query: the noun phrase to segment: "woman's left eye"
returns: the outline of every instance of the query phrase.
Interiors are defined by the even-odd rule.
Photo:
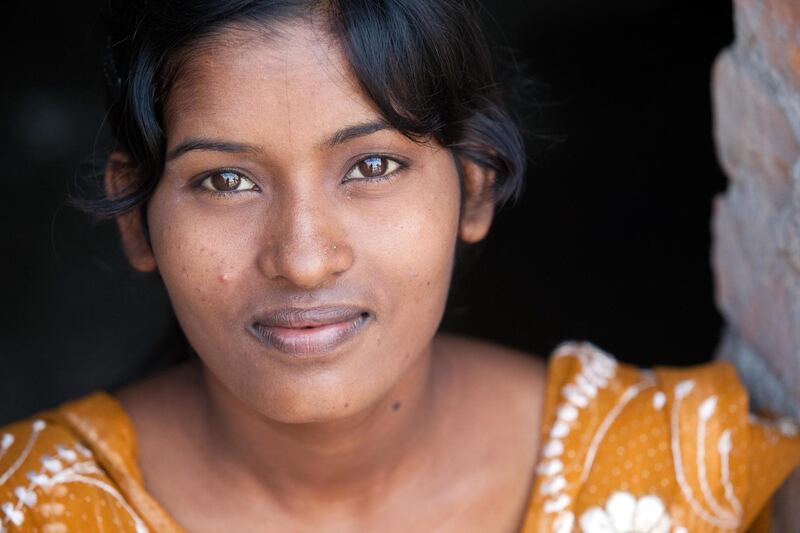
[[[349,170],[345,177],[346,180],[378,180],[386,178],[391,174],[399,169],[403,164],[391,158],[384,156],[374,155],[365,158],[361,160]]]
[[[256,185],[250,179],[235,171],[218,171],[205,177],[200,184],[204,188],[214,193],[229,193],[246,191],[255,189]]]

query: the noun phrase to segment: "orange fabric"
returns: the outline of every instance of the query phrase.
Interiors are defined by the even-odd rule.
[[[663,533],[735,531],[767,531],[770,513],[764,511],[768,498],[800,462],[800,438],[797,426],[789,421],[768,421],[748,416],[747,396],[731,367],[721,362],[687,369],[660,368],[650,372],[622,365],[589,344],[569,344],[556,351],[549,365],[540,459],[522,532],[592,533],[621,531]],[[176,533],[183,530],[144,489],[137,463],[136,439],[131,421],[116,400],[101,391],[24,422],[18,422],[0,430],[0,531],[59,533],[71,531],[159,532]]]
[[[0,430],[0,514],[2,521],[1,531],[56,533],[79,532],[153,532],[176,533],[182,530],[145,491],[137,463],[136,440],[132,423],[117,401],[105,392],[98,392],[26,421],[16,423]]]
[[[790,420],[769,421],[749,415],[747,394],[730,365],[720,362],[688,368],[659,368],[649,372],[619,363],[590,344],[566,344],[556,351],[550,362],[540,459],[523,533],[581,531],[588,533],[627,531],[662,533],[747,531],[782,482],[800,462],[800,429]],[[768,512],[756,527],[769,527]]]

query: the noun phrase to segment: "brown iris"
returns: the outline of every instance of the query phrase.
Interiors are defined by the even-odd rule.
[[[358,169],[362,176],[368,178],[381,176],[385,173],[388,166],[388,159],[384,157],[373,156],[365,159],[358,164]]]
[[[231,172],[222,172],[211,176],[211,183],[214,189],[221,191],[231,191],[236,190],[241,182],[241,177],[235,173]]]

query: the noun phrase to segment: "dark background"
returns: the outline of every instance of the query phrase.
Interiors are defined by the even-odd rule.
[[[524,0],[486,1],[488,26],[515,50],[538,82],[533,104],[524,111],[527,128],[540,135],[531,139],[529,180],[522,204],[501,214],[477,264],[455,295],[444,327],[545,355],[564,339],[588,339],[626,361],[642,365],[698,363],[712,356],[722,323],[714,307],[709,258],[710,200],[726,183],[712,152],[709,71],[716,53],[732,41],[731,0]],[[98,388],[113,388],[163,365],[181,351],[168,301],[157,278],[136,274],[125,265],[112,223],[94,224],[64,203],[75,177],[102,168],[102,149],[108,142],[103,126],[101,59],[102,28],[96,1],[47,3],[15,3],[5,9],[0,36],[3,80],[0,86],[0,296],[0,424]]]

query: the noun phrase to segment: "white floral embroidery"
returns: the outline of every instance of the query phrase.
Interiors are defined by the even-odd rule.
[[[647,495],[637,499],[630,493],[620,491],[612,494],[607,501],[604,508],[596,507],[591,508],[582,514],[579,521],[582,533],[669,533],[672,523],[663,503],[657,496]]]
[[[573,512],[562,512],[553,523],[555,533],[572,533],[575,519]]]
[[[543,504],[545,514],[555,514],[551,529],[556,533],[571,533],[575,520],[574,514],[570,509],[572,498],[567,494],[568,484],[563,474],[564,465],[560,459],[565,450],[563,439],[568,436],[581,410],[587,408],[591,401],[595,399],[600,391],[608,386],[610,380],[615,377],[618,363],[609,355],[588,343],[566,343],[555,351],[554,357],[574,356],[581,362],[581,369],[572,382],[564,385],[561,390],[562,401],[556,410],[556,419],[549,431],[549,437],[542,449],[542,460],[537,471],[543,478],[540,487],[540,492],[549,498]]]
[[[712,511],[707,510],[696,498],[684,472],[684,459],[680,439],[680,425],[679,421],[682,403],[694,390],[695,384],[694,380],[684,380],[675,385],[674,392],[675,400],[672,406],[670,417],[671,433],[671,444],[676,480],[685,499],[694,513],[705,521],[722,530],[737,530],[740,522],[739,513],[733,513],[725,509],[714,499],[709,487],[705,463],[705,443],[706,425],[716,409],[716,397],[712,396],[706,398],[697,409],[698,421],[696,451],[696,466],[703,496]],[[725,487],[727,470],[723,468],[720,481],[726,489],[726,499],[730,501],[736,501],[731,487]],[[717,446],[722,455],[721,461],[727,461],[727,455],[730,451],[728,446],[729,442],[723,442]]]
[[[68,462],[74,462],[78,459],[77,455],[75,451],[67,448],[60,444],[57,448],[57,455],[62,459]]]
[[[0,533],[6,533],[8,523],[20,527],[25,520],[24,508],[33,508],[38,502],[36,489],[76,483],[93,486],[114,498],[121,507],[127,511],[133,521],[137,533],[148,533],[148,529],[143,521],[115,488],[96,476],[104,473],[93,460],[78,462],[79,459],[90,459],[93,453],[81,444],[77,444],[71,449],[62,445],[56,446],[55,455],[42,455],[39,460],[42,466],[39,471],[29,470],[26,476],[29,482],[28,486],[17,486],[13,492],[17,502],[7,501],[0,504]],[[37,437],[47,427],[43,420],[35,420],[31,426],[31,434],[20,455],[8,469],[0,475],[0,486],[7,482],[29,456]],[[0,441],[0,451],[5,452],[13,443],[13,435],[5,434]]]
[[[579,473],[580,483],[586,481],[599,447],[611,425],[629,403],[647,389],[653,389],[651,401],[654,411],[668,410],[671,449],[676,482],[691,512],[717,529],[727,531],[738,530],[743,510],[730,479],[730,457],[737,435],[734,429],[721,427],[717,421],[718,397],[711,395],[706,396],[693,379],[683,379],[670,391],[658,390],[656,375],[651,372],[642,372],[640,381],[629,386],[617,399],[616,403],[601,422],[585,452],[583,468]],[[576,522],[572,473],[561,461],[570,432],[580,424],[579,417],[616,376],[617,364],[613,358],[588,343],[567,343],[555,351],[555,357],[575,357],[580,363],[580,369],[572,381],[561,388],[559,404],[555,406],[555,418],[542,449],[538,472],[541,477],[539,489],[545,500],[543,504],[544,512],[552,515],[551,531],[558,533],[571,533],[573,527],[587,533],[688,533],[687,528],[674,523],[662,501],[655,495],[636,496],[622,491],[613,493],[603,507],[594,507],[584,512]],[[800,435],[800,425],[787,419],[767,423],[753,419],[769,430],[775,439]],[[693,410],[688,420],[696,420],[695,443],[681,442],[687,431],[680,427],[682,410]],[[719,462],[719,480],[710,479],[715,469],[708,470],[708,459]],[[698,486],[693,490],[687,479],[687,468],[691,477],[697,476]],[[707,440],[715,439],[716,448],[707,448]],[[667,392],[673,393],[668,405]]]
[[[24,505],[28,507],[32,507],[36,504],[38,499],[36,493],[32,490],[26,487],[19,486],[16,487],[14,492],[20,502]]]
[[[562,441],[554,439],[549,440],[543,450],[544,457],[551,458],[560,456],[564,450],[564,445]]]
[[[543,476],[553,476],[558,474],[562,471],[564,466],[561,460],[551,460],[540,464],[537,470],[538,473]]]
[[[569,422],[573,421],[577,418],[578,414],[577,410],[574,406],[569,404],[565,404],[560,407],[557,412],[557,416],[559,421],[565,422]]]
[[[561,439],[565,437],[569,434],[570,430],[569,424],[561,420],[560,420],[555,423],[551,429],[550,434],[550,438],[555,439]]]
[[[737,516],[722,506],[716,499],[713,494],[708,480],[705,455],[706,447],[706,438],[708,421],[715,413],[718,400],[716,396],[710,396],[701,403],[698,409],[697,451],[696,460],[696,464],[699,484],[705,501],[715,514],[720,517],[733,522],[737,520]],[[725,451],[727,442],[720,443],[718,441],[717,451]],[[726,431],[729,441],[730,439],[730,432]]]
[[[609,412],[598,428],[587,451],[580,480],[581,484],[587,479],[601,442],[613,423],[629,403],[644,390],[655,385],[651,377],[644,380],[627,388],[620,398],[617,403]]]
[[[562,396],[569,401],[570,404],[580,408],[584,408],[588,406],[589,402],[589,398],[583,394],[577,386],[573,384],[566,384],[562,390]]]
[[[800,422],[791,419],[787,417],[777,418],[778,419],[760,417],[751,413],[748,416],[748,421],[752,424],[756,424],[768,430],[767,437],[773,436],[772,441],[775,442],[774,435],[769,435],[776,432],[785,437],[792,438],[800,435]]]
[[[593,399],[597,395],[598,387],[595,383],[589,380],[589,378],[582,374],[578,374],[576,377],[575,382],[579,390],[586,396]]]
[[[677,399],[681,400],[687,396],[693,389],[696,383],[692,380],[685,380],[678,383],[675,388],[674,393]]]
[[[24,522],[24,516],[21,510],[15,508],[10,502],[6,502],[2,504],[2,509],[5,516],[4,521],[9,521],[15,525],[19,526]]]
[[[800,427],[792,420],[788,418],[782,418],[777,421],[777,425],[778,429],[784,436],[789,437],[794,437],[800,434]]]
[[[557,475],[556,477],[553,477],[547,480],[542,484],[541,489],[542,494],[549,495],[556,494],[562,491],[566,486],[566,482],[565,478],[561,475]]]
[[[565,510],[569,506],[571,502],[571,498],[566,494],[561,493],[557,498],[551,500],[545,501],[544,505],[544,509],[545,513],[554,513],[559,512]]]
[[[730,472],[729,457],[732,450],[731,430],[727,429],[722,433],[717,446],[718,453],[720,454],[721,468],[720,474],[721,482],[725,491],[726,499],[734,510],[737,516],[743,514],[742,506],[735,494],[734,488],[730,480]]]
[[[80,443],[76,443],[74,447],[80,454],[87,458],[92,457],[92,453],[91,450],[90,450]]]
[[[17,470],[23,463],[30,453],[39,434],[45,427],[45,422],[37,419],[32,423],[31,432],[27,443],[17,459],[0,477],[0,485],[3,485]],[[13,435],[9,445],[10,446],[13,442]],[[9,440],[4,438],[5,442]]]
[[[658,411],[662,409],[666,402],[666,395],[662,391],[658,391],[653,395],[652,404],[654,409]]]
[[[46,470],[52,473],[56,473],[60,472],[63,468],[62,462],[58,460],[47,455],[45,455],[40,458],[40,460],[43,466]]]

